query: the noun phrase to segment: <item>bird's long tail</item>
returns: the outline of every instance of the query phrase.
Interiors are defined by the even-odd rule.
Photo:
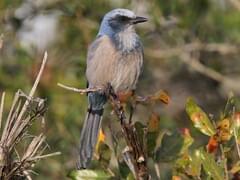
[[[99,94],[94,93],[89,95],[88,94],[90,106],[87,113],[81,133],[80,144],[79,156],[78,169],[85,169],[89,167],[95,147],[97,142],[99,131],[101,124],[103,111],[103,107],[106,101],[104,96]]]

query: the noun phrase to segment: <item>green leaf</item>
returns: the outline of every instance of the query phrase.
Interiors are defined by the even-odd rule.
[[[200,153],[200,155],[202,162],[204,170],[206,173],[207,174],[215,180],[224,180],[224,168],[217,164],[215,160],[213,155],[206,152],[207,151],[201,150]]]
[[[210,136],[214,136],[212,135],[216,134],[216,131],[214,127],[206,114],[195,102],[192,98],[188,98],[186,105],[186,111],[190,118],[194,124],[194,127],[198,129],[204,134]]]
[[[180,155],[181,154],[183,154],[187,152],[189,148],[192,144],[194,141],[194,140],[191,135],[189,131],[189,129],[185,128],[183,128],[181,132],[182,133],[181,135],[183,138],[184,139],[183,144],[181,151]]]
[[[132,173],[129,173],[126,179],[127,180],[134,180],[135,179]]]
[[[73,180],[101,180],[110,179],[111,177],[111,175],[110,175],[105,172],[101,170],[73,170],[75,171],[71,171],[68,175],[68,177],[72,179]]]
[[[240,144],[240,112],[235,112],[232,117],[232,121],[231,130],[230,130],[232,134],[233,134],[236,139],[238,144]]]
[[[175,166],[178,172],[189,175],[195,177],[200,177],[201,169],[201,165],[202,163],[200,155],[200,151],[199,150],[195,150],[190,156],[188,153],[184,154],[176,161]]]
[[[191,159],[189,164],[188,173],[190,175],[197,177],[199,177],[201,172],[201,165],[202,163],[200,154],[201,154],[200,150],[195,150],[190,159]]]
[[[101,142],[99,145],[98,152],[99,157],[98,161],[100,162],[102,168],[106,168],[110,165],[109,164],[111,158],[112,152],[108,145]]]
[[[230,171],[233,175],[234,174],[240,172],[240,161],[236,161],[238,162],[234,164]]]
[[[159,147],[156,151],[155,157],[156,155],[156,160],[159,161],[166,162],[174,160],[178,157],[182,149],[184,143],[184,139],[179,132],[175,132],[172,134],[164,134],[161,144],[160,149]]]

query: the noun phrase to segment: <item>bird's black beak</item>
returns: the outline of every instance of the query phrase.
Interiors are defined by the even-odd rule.
[[[138,16],[130,21],[134,24],[136,24],[146,22],[148,19],[144,17],[143,17]]]

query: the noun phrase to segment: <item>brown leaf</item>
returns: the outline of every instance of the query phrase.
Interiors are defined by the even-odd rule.
[[[154,112],[153,112],[150,117],[148,124],[148,131],[150,132],[154,132],[158,131],[159,127],[159,125],[160,119],[158,114]]]
[[[153,101],[158,101],[159,100],[165,104],[169,104],[170,100],[170,98],[167,92],[160,90],[162,91],[159,91],[152,96],[151,97],[150,99]]]

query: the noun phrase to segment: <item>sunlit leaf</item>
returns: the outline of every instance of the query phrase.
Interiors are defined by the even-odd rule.
[[[161,144],[160,148],[157,149],[156,154],[156,159],[157,161],[161,161],[166,162],[174,160],[178,157],[181,151],[184,144],[184,139],[179,132],[175,132],[172,134],[164,134]]]
[[[240,143],[240,112],[236,112],[232,117],[232,122],[231,131],[237,140],[239,145]]]
[[[213,136],[216,132],[216,131],[209,119],[205,112],[198,106],[192,98],[188,98],[186,105],[186,111],[188,114],[193,123],[195,128],[199,129],[202,133],[209,136]]]
[[[186,173],[187,169],[189,166],[191,159],[190,155],[187,153],[185,154],[183,154],[180,158],[176,160],[175,165],[175,166],[179,173],[180,172]]]
[[[103,131],[101,130],[103,129],[100,129],[98,138],[97,143],[95,148],[97,153],[98,153],[98,151],[100,143],[105,141],[105,135]]]
[[[183,179],[179,176],[172,176],[172,180],[181,180]]]
[[[234,174],[238,172],[240,172],[240,161],[239,161],[235,164],[234,164],[230,171],[233,175]]]
[[[68,175],[68,177],[72,179],[73,180],[87,180],[85,179],[92,180],[103,180],[107,179],[106,180],[111,178],[111,175],[101,170],[73,170],[75,171],[71,171]]]
[[[187,154],[187,153],[181,156],[182,157],[178,159],[175,164],[178,171],[191,176],[195,177],[199,177],[201,172],[201,166],[202,162],[201,161],[200,152],[199,150],[195,150],[191,155]]]
[[[229,116],[231,116],[233,107],[235,106],[235,100],[236,100],[233,94],[231,92],[228,98],[224,109],[223,114],[221,118],[225,118]]]
[[[181,130],[181,134],[184,140],[182,148],[180,153],[183,154],[181,153],[185,153],[192,144],[194,141],[190,133],[188,128],[184,128]]]
[[[201,172],[201,165],[202,163],[200,155],[200,150],[195,150],[191,156],[190,163],[188,168],[187,173],[192,176],[199,177]]]
[[[217,128],[217,135],[216,133],[219,142],[224,142],[229,141],[232,135],[231,136],[230,129],[230,122],[228,118],[226,118],[224,119],[218,123]]]
[[[200,155],[202,162],[204,170],[208,176],[212,177],[215,180],[224,180],[224,168],[222,167],[218,164],[216,162],[213,155],[206,152],[207,151],[201,150],[200,153]]]

